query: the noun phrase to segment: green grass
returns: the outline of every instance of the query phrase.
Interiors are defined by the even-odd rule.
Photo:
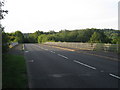
[[[3,79],[2,82],[3,80],[2,86],[3,84],[2,88],[29,88],[26,86],[28,86],[27,82],[28,83],[27,79],[26,66],[24,57],[19,55],[14,55],[6,54],[4,55],[3,56],[3,63],[2,61],[3,65],[2,63],[3,68],[2,79]]]

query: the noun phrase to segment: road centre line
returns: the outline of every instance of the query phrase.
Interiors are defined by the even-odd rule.
[[[96,68],[88,65],[80,62],[76,60],[72,60],[75,62],[85,66],[95,70]]]
[[[66,59],[67,59],[69,58],[65,56],[60,54],[56,54]]]
[[[110,73],[109,75],[118,79],[120,79],[120,77]]]

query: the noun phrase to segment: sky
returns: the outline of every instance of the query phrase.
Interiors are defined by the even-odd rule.
[[[4,20],[2,20],[2,24],[5,28],[5,32],[14,32],[17,30],[19,30],[23,32],[24,33],[32,33],[38,30],[46,32],[52,30],[56,31],[57,32],[61,30],[66,30],[64,29],[71,30],[80,29],[93,28],[97,28],[102,29],[106,28],[111,29],[118,29],[118,3],[120,0],[6,0],[5,4],[4,9],[7,9],[9,11]]]

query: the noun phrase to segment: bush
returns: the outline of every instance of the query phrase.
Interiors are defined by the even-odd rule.
[[[7,34],[3,31],[2,34],[2,53],[4,53],[8,51],[9,47],[9,42],[8,44],[9,39]]]

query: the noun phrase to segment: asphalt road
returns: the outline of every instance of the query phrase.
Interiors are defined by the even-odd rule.
[[[95,55],[87,55],[83,53],[79,53],[74,51],[69,51],[53,47],[45,45],[39,44],[25,44],[25,51],[24,53],[26,60],[28,72],[29,84],[29,88],[119,88],[120,74],[118,71],[118,61],[110,60],[106,58],[94,56]]]

